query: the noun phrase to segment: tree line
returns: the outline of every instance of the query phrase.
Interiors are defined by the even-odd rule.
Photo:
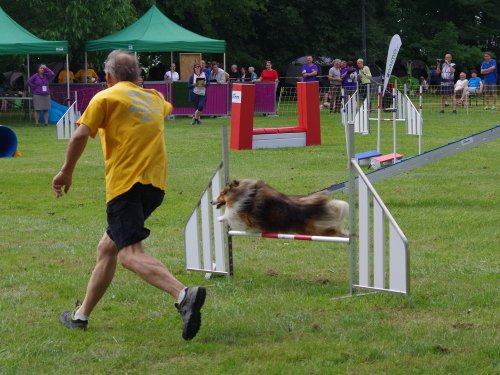
[[[227,65],[234,62],[262,68],[265,60],[272,60],[275,68],[283,75],[287,64],[296,58],[308,54],[353,60],[362,56],[361,15],[361,0],[337,0],[333,2],[314,0],[199,0],[193,1],[173,0],[0,0],[0,6],[17,22],[34,34],[44,39],[69,41],[71,60],[83,61],[85,42],[111,34],[124,28],[139,18],[154,4],[170,19],[187,29],[211,38],[226,40]],[[429,65],[449,51],[459,66],[472,67],[479,65],[482,60],[482,51],[489,50],[497,58],[500,52],[500,9],[496,0],[368,0],[365,5],[367,62],[377,63],[384,69],[388,44],[393,34],[400,34],[403,44],[399,56],[407,60],[421,60]],[[141,59],[155,61],[155,53]],[[205,57],[209,59],[220,59],[220,55]],[[104,57],[98,54],[91,57],[95,59]]]

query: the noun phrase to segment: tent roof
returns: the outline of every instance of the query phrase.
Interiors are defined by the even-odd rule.
[[[190,31],[178,25],[167,17],[154,5],[141,18],[121,31],[96,40],[86,42],[86,51],[110,50],[119,49],[140,52],[159,52],[172,51],[195,52],[225,52],[225,41],[212,39],[200,35]]]
[[[4,55],[9,54],[66,54],[68,50],[68,45],[67,41],[49,41],[41,39],[29,32],[16,22],[0,7],[0,54]]]

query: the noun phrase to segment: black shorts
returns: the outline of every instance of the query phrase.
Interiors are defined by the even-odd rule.
[[[149,236],[150,230],[144,227],[145,221],[157,207],[161,205],[164,197],[164,192],[160,189],[153,186],[136,183],[130,190],[111,200],[107,205],[107,220],[108,224],[107,233],[114,242],[119,251],[124,247],[141,241]]]
[[[454,88],[453,84],[444,84],[442,83],[440,87],[440,88],[439,92],[441,96],[449,96],[453,95],[454,89]]]

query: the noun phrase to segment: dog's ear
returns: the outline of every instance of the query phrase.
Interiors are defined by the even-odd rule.
[[[233,181],[229,183],[229,187],[232,188],[239,186],[240,181],[238,180],[233,180]]]

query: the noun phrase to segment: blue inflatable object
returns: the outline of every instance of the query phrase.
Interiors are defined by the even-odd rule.
[[[49,116],[48,120],[50,124],[55,124],[61,119],[64,114],[68,109],[68,107],[51,100],[51,107],[49,111]]]
[[[0,157],[11,157],[16,153],[18,143],[16,134],[13,130],[6,126],[0,125]]]

